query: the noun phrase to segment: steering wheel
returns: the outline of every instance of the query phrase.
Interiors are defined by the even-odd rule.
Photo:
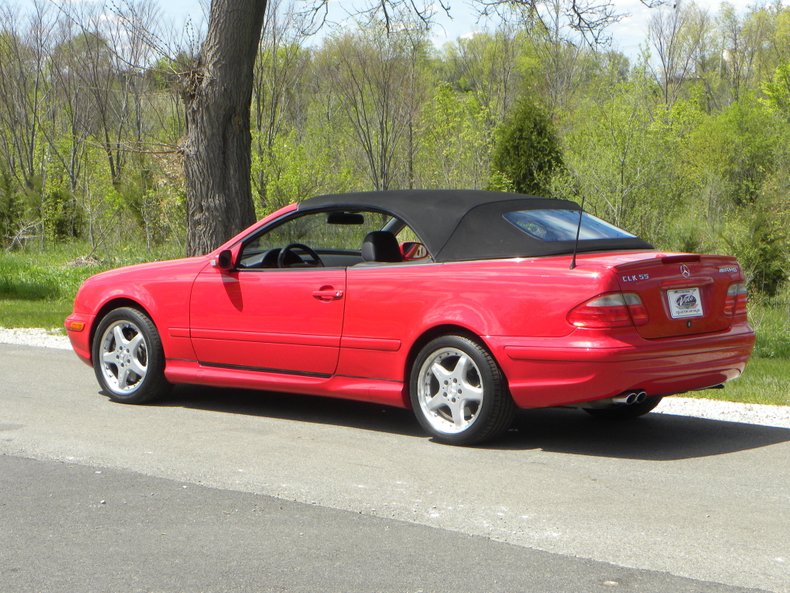
[[[310,257],[313,266],[318,267],[324,267],[324,264],[317,253],[309,247],[300,243],[291,243],[281,249],[277,259],[277,267],[280,268],[289,267],[285,264],[289,253],[297,257],[302,261],[297,252],[300,252]]]

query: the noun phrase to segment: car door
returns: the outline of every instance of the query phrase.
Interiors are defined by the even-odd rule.
[[[190,314],[192,343],[199,362],[206,365],[268,372],[328,376],[334,372],[337,363],[343,316],[343,298],[345,290],[345,270],[312,270],[223,271],[209,266],[198,275],[193,288]]]
[[[277,254],[286,245],[294,242],[295,231],[286,227],[259,238],[255,238],[240,250],[237,264],[230,271],[209,265],[196,277],[190,301],[190,327],[192,343],[199,362],[203,365],[236,369],[315,376],[330,376],[337,366],[343,319],[346,276],[345,266],[318,267],[307,257],[295,267],[277,267],[276,258],[268,255]],[[288,261],[300,260],[289,253]],[[297,235],[302,243],[310,240]]]

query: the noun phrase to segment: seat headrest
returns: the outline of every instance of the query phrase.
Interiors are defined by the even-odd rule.
[[[363,241],[361,253],[363,260],[367,261],[386,262],[402,262],[402,256],[398,242],[396,238],[392,233],[385,231],[374,231],[367,234]]]

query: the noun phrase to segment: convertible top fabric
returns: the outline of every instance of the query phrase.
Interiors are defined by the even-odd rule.
[[[533,238],[518,229],[503,217],[504,213],[516,210],[547,209],[563,209],[579,211],[579,205],[571,201],[533,197],[521,194],[467,190],[398,190],[394,191],[366,192],[317,196],[299,204],[298,211],[337,210],[352,212],[367,210],[390,214],[403,221],[420,237],[435,261],[456,261],[569,254],[573,251],[574,241],[548,242]],[[651,245],[637,238],[623,238],[600,240],[580,240],[578,252],[609,250],[651,249]]]

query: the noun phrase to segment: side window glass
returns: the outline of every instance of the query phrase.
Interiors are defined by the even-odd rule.
[[[304,214],[291,219],[265,231],[245,244],[242,250],[238,266],[242,270],[251,269],[346,267],[361,262],[361,248],[363,240],[369,232],[383,228],[393,217],[375,212],[342,212],[334,211]]]

